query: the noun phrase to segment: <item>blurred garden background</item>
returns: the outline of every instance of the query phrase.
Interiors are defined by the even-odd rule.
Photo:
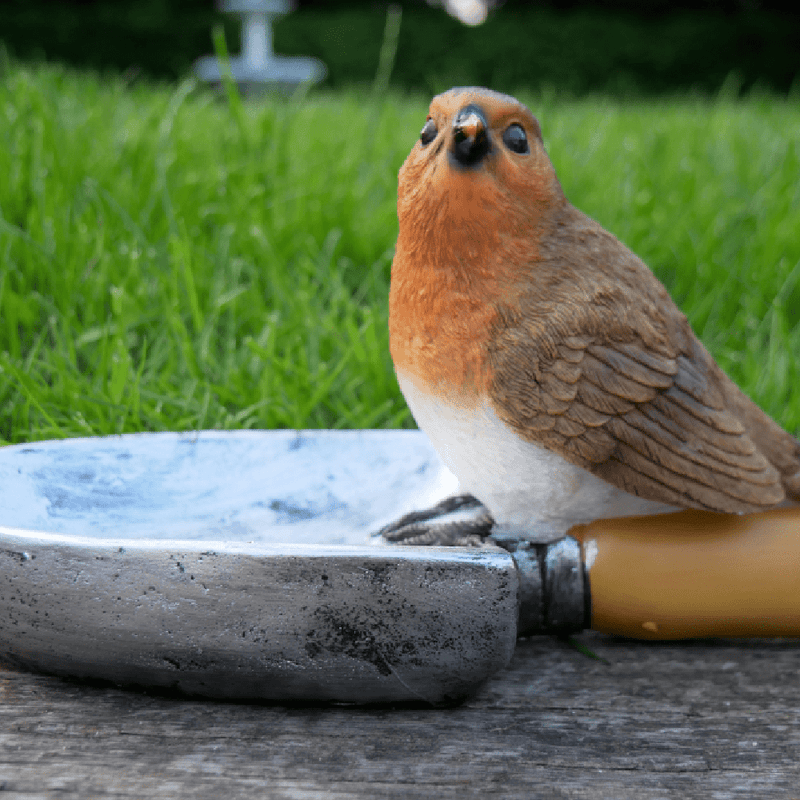
[[[274,48],[279,54],[315,56],[328,66],[325,82],[290,93],[242,94],[206,86],[192,74],[194,60],[213,51],[216,26],[233,54],[239,50],[238,19],[201,0],[6,0],[0,6],[0,442],[149,430],[258,427],[413,427],[393,375],[386,327],[389,278],[396,228],[396,172],[419,134],[431,95],[453,85],[478,84],[517,94],[535,112],[567,196],[637,252],[661,278],[723,368],[782,425],[800,432],[800,16],[769,0],[496,3],[482,25],[466,25],[442,5],[413,0],[393,3],[304,2],[274,24]]]
[[[744,90],[757,86],[786,94],[797,79],[800,68],[800,7],[774,0],[549,0],[538,2],[507,0],[493,7],[484,25],[466,26],[436,3],[419,0],[392,0],[404,13],[391,80],[394,87],[434,93],[453,85],[504,85],[510,90],[548,85],[575,93],[598,91],[627,94],[697,89],[714,92],[728,79]],[[212,0],[5,0],[0,6],[0,37],[14,57],[25,59],[44,57],[82,67],[173,81],[188,74],[195,58],[210,50],[209,32],[215,23],[224,24],[231,42],[238,42],[238,19],[219,11]],[[342,0],[300,0],[295,11],[278,19],[274,29],[275,50],[280,53],[316,56],[327,63],[329,74],[324,86],[339,89],[373,80],[387,16],[385,2]]]

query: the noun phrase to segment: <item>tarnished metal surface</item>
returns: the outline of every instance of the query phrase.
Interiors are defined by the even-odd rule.
[[[305,699],[360,702],[407,701],[447,702],[463,697],[511,658],[516,635],[518,580],[512,558],[504,552],[450,548],[394,548],[371,545],[370,535],[393,517],[442,497],[455,486],[421,433],[406,431],[345,432],[211,432],[188,436],[157,434],[52,442],[0,449],[0,652],[18,663],[63,675],[108,679],[119,683],[162,686],[220,698]]]
[[[418,431],[276,431],[207,431],[189,434],[157,433],[51,441],[0,448],[0,526],[99,538],[180,539],[187,538],[272,543],[369,544],[371,534],[399,515],[427,505],[455,490],[458,481],[443,467],[426,437]]]
[[[361,702],[419,700],[437,703],[462,698],[511,658],[516,634],[517,582],[511,559],[501,554],[405,549],[401,552],[301,545],[293,549],[271,546],[192,549],[192,542],[169,543],[167,548],[138,546],[134,541],[113,545],[61,542],[4,532],[0,557],[0,651],[17,662],[57,674],[176,688],[186,692],[224,698],[315,699]]]
[[[499,546],[511,553],[517,569],[519,585],[519,604],[518,635],[523,636],[539,634],[565,634],[578,632],[590,626],[590,613],[589,582],[584,567],[579,544],[573,537],[566,537],[555,542],[541,543],[511,539],[498,539]]]

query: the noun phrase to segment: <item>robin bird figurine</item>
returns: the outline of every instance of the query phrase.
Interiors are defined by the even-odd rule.
[[[800,498],[800,443],[757,407],[718,366],[694,334],[685,317],[647,266],[617,239],[567,201],[543,145],[539,123],[528,109],[512,97],[481,88],[458,88],[434,97],[420,136],[399,172],[398,203],[399,233],[391,277],[389,329],[391,352],[399,384],[414,418],[466,492],[478,499],[492,516],[495,533],[539,541],[561,538],[573,525],[601,518],[660,513],[690,508],[732,513],[763,511]],[[426,515],[409,516],[412,541]],[[456,499],[438,510],[457,508],[465,502]],[[404,539],[395,527],[387,538]]]

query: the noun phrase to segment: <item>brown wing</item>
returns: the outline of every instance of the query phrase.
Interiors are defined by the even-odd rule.
[[[718,374],[722,374],[697,340],[690,335],[685,352],[671,355],[647,348],[640,340],[606,341],[590,335],[567,337],[550,349],[553,357],[541,362],[524,358],[519,348],[508,348],[497,361],[496,373],[507,390],[492,393],[501,417],[524,437],[553,451],[631,494],[674,505],[728,512],[760,511],[785,499],[780,474],[754,444],[738,417],[727,408]]]

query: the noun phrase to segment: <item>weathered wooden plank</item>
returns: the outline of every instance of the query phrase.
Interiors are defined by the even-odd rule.
[[[529,785],[466,781],[457,775],[440,784],[419,785],[407,782],[392,783],[378,780],[365,785],[362,781],[305,783],[292,780],[272,779],[245,780],[221,775],[212,778],[189,776],[178,781],[142,774],[143,767],[132,766],[117,775],[79,781],[56,781],[48,791],[28,790],[26,786],[42,786],[35,769],[29,769],[33,778],[27,782],[8,782],[3,797],[8,800],[30,800],[42,798],[110,798],[115,799],[188,797],[212,800],[222,797],[243,798],[291,798],[295,800],[342,800],[361,797],[459,800],[465,797],[495,797],[513,800],[640,800],[671,800],[678,798],[753,800],[791,799],[797,797],[796,777],[775,775],[753,777],[746,773],[708,773],[700,777],[688,776],[655,776],[587,770],[578,772],[564,771],[556,775],[548,771],[532,772]]]
[[[0,785],[3,797],[36,798],[210,798],[224,795],[240,798],[448,798],[481,797],[645,800],[667,798],[800,798],[800,641],[721,641],[658,644],[633,642],[589,633],[576,638],[606,661],[592,660],[564,642],[547,638],[520,641],[511,665],[462,706],[453,709],[313,707],[218,703],[78,684],[10,670],[0,671]]]

